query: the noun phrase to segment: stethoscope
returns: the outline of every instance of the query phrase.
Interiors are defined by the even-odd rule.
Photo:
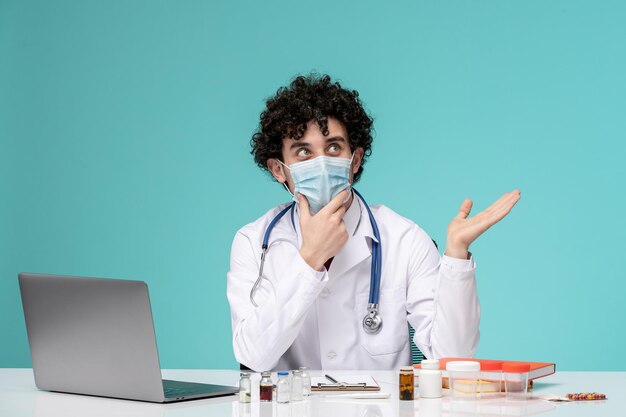
[[[352,188],[355,194],[360,198],[367,210],[375,239],[377,239],[372,241],[372,255],[370,281],[369,296],[367,313],[362,322],[364,330],[370,334],[376,334],[381,330],[383,322],[379,312],[379,300],[382,260],[381,241],[378,227],[375,219],[369,207],[361,195],[356,189]],[[250,300],[255,307],[258,306],[254,299],[254,295],[263,277],[263,271],[265,259],[269,246],[269,240],[270,234],[276,223],[289,211],[291,211],[291,221],[295,231],[294,214],[295,202],[294,202],[279,212],[272,220],[269,224],[265,232],[262,243],[261,260],[258,277],[250,293]]]

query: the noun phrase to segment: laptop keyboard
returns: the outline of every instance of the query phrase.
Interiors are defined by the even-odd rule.
[[[163,380],[164,394],[166,398],[186,396],[197,394],[201,394],[211,392],[211,388],[204,384],[187,383],[181,381]]]
[[[164,392],[165,397],[168,398],[184,396],[189,396],[198,393],[203,393],[207,391],[205,390],[200,390],[194,391],[186,389],[165,389]]]
[[[210,384],[168,380],[162,380],[165,398],[171,400],[210,397],[214,397],[234,394],[238,392],[238,387],[225,386]]]

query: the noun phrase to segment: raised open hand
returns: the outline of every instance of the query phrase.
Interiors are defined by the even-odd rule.
[[[489,228],[506,216],[521,197],[520,190],[516,190],[506,193],[485,210],[470,218],[468,217],[473,204],[471,199],[465,199],[462,204],[459,212],[449,224],[447,231],[447,238],[445,254],[449,256],[463,259],[467,259],[470,244]]]

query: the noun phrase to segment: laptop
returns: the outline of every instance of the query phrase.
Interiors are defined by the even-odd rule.
[[[162,380],[147,284],[140,281],[19,273],[19,281],[36,387],[42,390],[162,403],[230,395],[239,391],[237,387],[168,380]]]

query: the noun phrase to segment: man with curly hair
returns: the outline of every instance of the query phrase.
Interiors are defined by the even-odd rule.
[[[279,205],[238,231],[233,241],[227,292],[231,310],[234,355],[241,364],[256,371],[297,369],[300,365],[316,369],[394,369],[412,362],[407,326],[415,328],[414,342],[427,358],[474,356],[479,340],[480,305],[477,296],[474,261],[468,247],[481,234],[508,214],[520,197],[519,189],[506,193],[486,210],[470,218],[472,200],[466,199],[448,227],[445,254],[440,256],[434,243],[419,226],[382,205],[369,207],[352,187],[361,177],[364,165],[371,152],[373,121],[364,109],[357,92],[346,89],[329,77],[312,74],[298,77],[268,100],[250,144],[256,163],[284,187],[296,202]],[[370,303],[370,277],[377,246],[382,249],[378,313],[372,313]],[[262,261],[263,240],[269,226],[271,230],[266,255]],[[382,317],[382,327],[372,326],[372,315]],[[369,210],[376,221],[370,221]]]

